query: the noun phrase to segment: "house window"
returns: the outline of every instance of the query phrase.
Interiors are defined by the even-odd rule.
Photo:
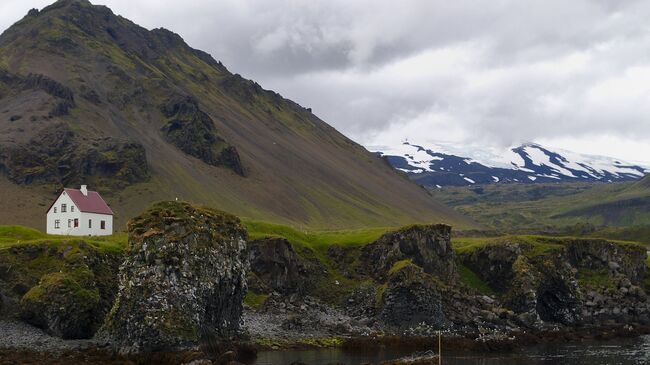
[[[66,204],[62,204],[61,207],[61,212],[63,213],[67,212],[67,208]]]
[[[72,226],[73,219],[72,221],[72,219],[68,219],[68,228],[71,228]]]
[[[56,213],[57,213],[57,207],[54,207],[54,208],[53,212]]]
[[[79,227],[79,221],[78,219],[74,219],[74,226],[75,228]]]
[[[92,228],[92,221],[90,218],[88,221],[88,228]]]
[[[55,229],[59,229],[60,227],[60,219],[59,221],[58,219],[54,221],[54,227]]]
[[[75,211],[75,209],[74,205],[72,206],[70,206],[70,211],[73,212]]]
[[[102,219],[100,223],[100,227],[102,230],[106,229],[105,225],[105,221],[103,220]]]

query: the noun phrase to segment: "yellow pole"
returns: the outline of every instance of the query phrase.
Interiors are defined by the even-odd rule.
[[[441,331],[439,331],[438,345],[439,355],[439,359],[438,364],[441,365],[442,361],[441,347]]]

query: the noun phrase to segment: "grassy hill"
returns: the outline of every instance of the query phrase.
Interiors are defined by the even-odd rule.
[[[0,36],[0,204],[13,208],[0,210],[0,224],[20,224],[43,229],[45,211],[59,189],[84,183],[103,194],[116,213],[116,227],[123,228],[126,221],[154,201],[180,199],[228,211],[243,217],[313,229],[396,226],[416,222],[443,222],[466,228],[474,223],[431,198],[427,192],[396,173],[390,166],[335,130],[307,109],[232,72],[205,52],[190,48],[176,33],[163,29],[146,30],[102,6],[95,6],[84,0],[61,0],[40,11],[34,10]]]
[[[462,213],[471,217],[484,226],[500,232],[515,233],[547,233],[600,236],[613,239],[638,240],[650,243],[650,184],[647,177],[635,183],[598,184],[586,183],[538,184],[531,185],[517,184],[493,185],[437,189],[432,190],[433,195]]]

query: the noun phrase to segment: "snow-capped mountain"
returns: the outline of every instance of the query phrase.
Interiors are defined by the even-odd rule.
[[[437,143],[425,147],[405,142],[397,146],[372,146],[368,148],[384,157],[393,167],[408,174],[415,181],[422,186],[435,187],[498,183],[525,183],[583,181],[598,181],[607,182],[635,180],[643,177],[645,173],[650,172],[648,168],[609,157],[578,154],[574,152],[556,149],[552,150],[535,143],[528,143],[501,151],[487,148],[477,148],[460,149],[450,145]]]

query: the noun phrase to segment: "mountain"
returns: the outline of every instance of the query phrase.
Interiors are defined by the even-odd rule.
[[[395,168],[403,172],[420,185],[428,187],[455,186],[466,186],[478,184],[507,183],[534,183],[595,181],[608,182],[637,180],[650,170],[644,167],[608,157],[585,155],[563,150],[555,150],[533,143],[528,143],[506,149],[502,151],[485,148],[472,149],[458,148],[445,144],[433,144],[426,147],[405,142],[398,146],[374,146],[369,148],[383,157]]]
[[[6,209],[0,210],[0,224],[21,224],[43,228],[45,211],[59,189],[84,183],[101,192],[116,213],[118,227],[153,201],[177,198],[226,210],[244,217],[315,229],[369,226],[394,226],[407,223],[443,221],[465,227],[472,223],[432,198],[425,190],[403,178],[380,159],[340,133],[305,108],[230,71],[207,53],[189,47],[180,36],[166,29],[147,30],[101,6],[82,0],[61,0],[39,11],[34,9],[0,36],[0,200]]]

